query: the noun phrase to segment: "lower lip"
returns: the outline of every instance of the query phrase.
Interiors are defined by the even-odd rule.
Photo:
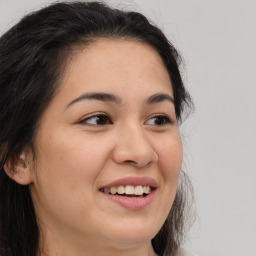
[[[156,190],[152,190],[147,196],[143,197],[129,197],[114,195],[110,194],[106,194],[102,192],[101,192],[104,196],[118,204],[125,208],[129,209],[138,210],[145,208],[152,203],[153,199],[154,199],[155,193]]]

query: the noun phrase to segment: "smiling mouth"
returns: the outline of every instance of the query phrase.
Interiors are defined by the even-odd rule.
[[[121,185],[122,186],[113,187],[101,188],[100,191],[106,194],[115,195],[126,197],[145,197],[151,192],[153,188],[147,185],[140,185],[136,186],[128,185],[125,186]]]

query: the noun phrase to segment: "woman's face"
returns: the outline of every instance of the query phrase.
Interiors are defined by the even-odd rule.
[[[35,140],[36,160],[31,187],[31,191],[40,227],[47,239],[53,236],[63,248],[67,242],[80,246],[95,247],[99,242],[106,247],[126,248],[147,243],[157,234],[167,217],[175,196],[182,159],[182,146],[175,116],[172,86],[168,73],[158,53],[148,45],[133,41],[103,39],[95,42],[74,56],[65,72],[59,91],[44,112]]]

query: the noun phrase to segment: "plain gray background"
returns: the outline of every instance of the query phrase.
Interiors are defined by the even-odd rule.
[[[112,5],[143,12],[166,33],[169,38],[180,51],[185,59],[186,69],[184,73],[185,82],[194,99],[196,110],[194,114],[182,125],[181,130],[184,142],[184,168],[191,176],[195,189],[198,218],[190,233],[185,248],[199,256],[256,256],[256,119],[256,78],[255,74],[256,64],[256,0],[147,0],[121,1],[108,1]],[[0,35],[17,22],[19,18],[29,11],[45,6],[51,0],[0,0]]]

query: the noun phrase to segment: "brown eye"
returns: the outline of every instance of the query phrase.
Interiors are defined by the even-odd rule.
[[[156,115],[158,116],[154,116],[147,120],[146,123],[146,124],[160,126],[168,124],[172,123],[171,122],[170,118],[164,115]]]
[[[103,114],[96,114],[98,115],[94,115],[84,119],[79,122],[79,123],[83,124],[100,125],[105,125],[113,123],[111,122],[109,117],[107,115]]]

